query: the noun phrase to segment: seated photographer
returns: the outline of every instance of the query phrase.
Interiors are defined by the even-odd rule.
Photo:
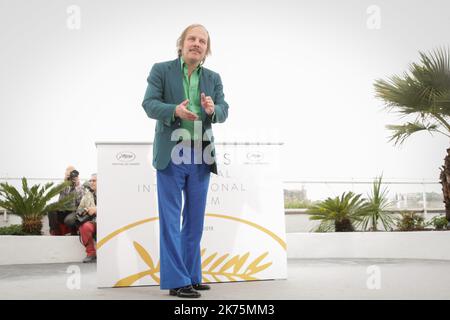
[[[79,205],[83,196],[83,189],[80,184],[79,173],[72,165],[66,168],[64,180],[72,182],[69,186],[60,193],[59,198],[60,200],[69,195],[75,193],[75,197],[73,201],[72,207],[74,208],[73,211],[59,211],[49,212],[48,216],[50,231],[50,235],[63,235],[67,232],[61,229],[61,225],[65,224],[69,230],[72,235],[76,235],[77,233],[76,227],[66,222],[67,218],[76,214],[75,210]]]
[[[96,205],[97,199],[96,195],[97,187],[97,174],[93,174],[89,180],[90,186],[84,195],[78,208],[76,217],[75,224],[79,226],[80,239],[82,243],[86,248],[87,255],[83,261],[83,263],[90,263],[96,261],[96,253],[95,242],[94,237],[96,233],[96,216],[97,212]]]

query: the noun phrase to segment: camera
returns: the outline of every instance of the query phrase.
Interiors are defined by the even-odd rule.
[[[75,223],[78,227],[85,223],[86,222],[90,221],[94,219],[94,216],[88,214],[86,210],[82,211],[84,212],[78,213],[76,214],[76,218]]]
[[[71,181],[73,186],[75,183],[75,179],[79,176],[79,172],[77,170],[73,170],[73,172],[72,170],[67,178],[67,181]]]
[[[72,180],[72,181],[77,177],[79,176],[79,172],[76,170],[72,170],[74,171],[71,171],[69,175],[68,180]]]

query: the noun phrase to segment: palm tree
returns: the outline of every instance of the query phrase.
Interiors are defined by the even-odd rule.
[[[365,199],[361,199],[362,194],[355,194],[352,192],[344,193],[340,196],[342,197],[329,198],[313,206],[305,212],[311,215],[310,220],[321,220],[321,223],[316,231],[322,232],[335,230],[337,232],[341,232],[354,231],[354,223],[362,222],[363,217],[368,213],[368,205]]]
[[[373,183],[373,187],[371,192],[368,196],[368,206],[367,215],[363,217],[363,218],[360,224],[363,230],[377,231],[378,221],[381,221],[385,231],[391,231],[395,222],[391,215],[387,210],[392,203],[388,198],[388,188],[381,189],[382,181],[382,176],[375,178]]]
[[[447,226],[448,229],[450,229],[450,148],[447,148],[447,154],[445,158],[444,159],[444,165],[441,167],[440,178],[442,186],[443,195],[445,206],[446,214],[446,218],[449,222]]]
[[[390,140],[396,145],[400,145],[413,134],[420,131],[427,131],[431,134],[438,133],[450,138],[450,49],[440,48],[427,53],[420,52],[420,62],[410,64],[409,72],[405,72],[402,76],[395,75],[387,80],[376,80],[375,85],[376,96],[384,101],[388,110],[397,112],[404,117],[409,116],[415,118],[400,125],[391,125],[385,126],[393,132]],[[450,186],[450,166],[444,166],[440,177],[443,188],[447,220],[450,219],[450,192],[446,192]]]
[[[64,182],[55,186],[53,183],[48,183],[42,186],[38,184],[29,188],[26,178],[22,178],[23,197],[15,187],[6,183],[0,183],[0,206],[6,209],[12,213],[22,218],[22,230],[28,234],[40,235],[42,227],[42,217],[51,211],[68,210],[73,210],[76,208],[72,208],[75,195],[71,194],[54,203],[48,204],[49,201],[56,196],[69,185],[69,182]]]

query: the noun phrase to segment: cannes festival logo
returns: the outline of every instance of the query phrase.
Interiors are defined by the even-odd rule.
[[[134,160],[135,160],[136,156],[133,152],[125,151],[117,153],[116,158],[118,161],[125,162],[130,162]]]
[[[251,152],[247,154],[247,159],[252,162],[259,162],[263,160],[264,156],[262,152]]]
[[[205,216],[210,224],[217,220],[223,228],[229,228],[238,225],[240,229],[244,229],[246,235],[262,244],[260,249],[247,246],[247,242],[240,243],[238,252],[230,252],[223,248],[221,243],[216,248],[217,241],[210,242],[207,247],[202,247],[201,254],[202,281],[206,283],[213,282],[227,282],[269,279],[268,274],[280,267],[284,260],[280,256],[284,256],[287,248],[285,240],[272,231],[252,221],[233,216],[214,213],[206,213]],[[117,252],[119,237],[123,232],[131,245],[128,249],[136,261],[141,261],[136,268],[129,268],[129,276],[124,268],[120,274],[114,274],[111,286],[116,287],[123,287],[141,285],[160,285],[160,269],[159,252],[150,242],[137,239],[133,232],[142,227],[148,228],[148,223],[159,223],[159,217],[151,217],[146,219],[133,222],[111,232],[97,242],[97,250],[103,252],[104,245],[109,245],[105,254],[110,255],[115,259]],[[233,231],[221,236],[221,242],[236,244]],[[150,282],[139,282],[143,279]]]

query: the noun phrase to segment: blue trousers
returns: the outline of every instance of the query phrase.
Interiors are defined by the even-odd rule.
[[[170,289],[195,284],[202,283],[201,258],[201,252],[200,243],[202,236],[207,195],[210,177],[210,170],[208,165],[203,162],[199,164],[194,164],[194,149],[188,149],[191,154],[192,164],[174,164],[171,160],[165,169],[157,171],[157,186],[159,213],[160,237],[160,289]],[[180,226],[181,212],[183,217],[182,227]],[[182,209],[182,193],[184,197],[184,205]]]

